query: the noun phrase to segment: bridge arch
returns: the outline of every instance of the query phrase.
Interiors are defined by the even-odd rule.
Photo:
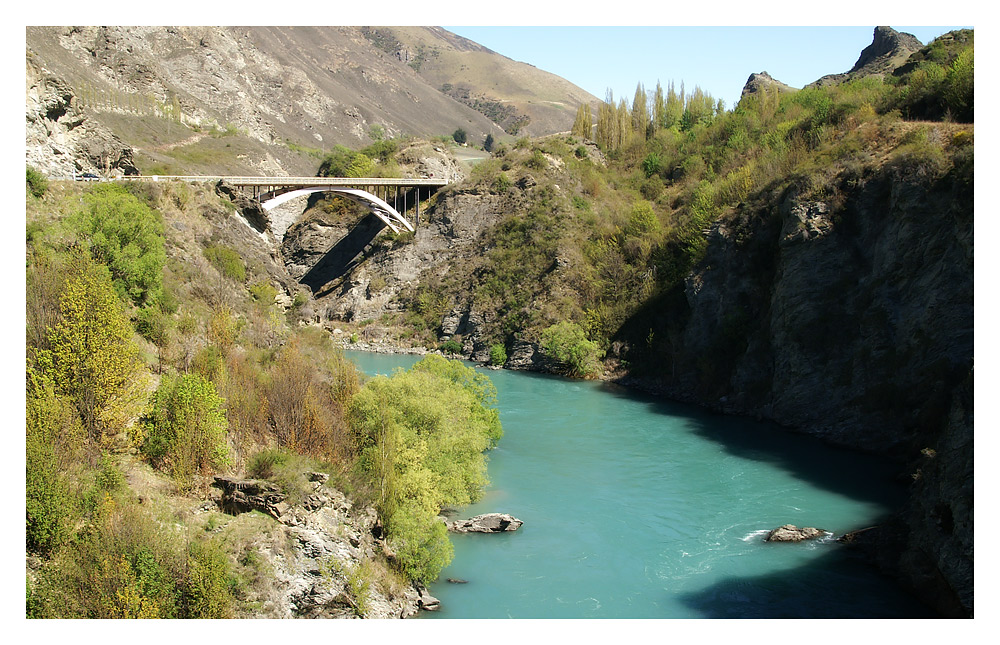
[[[317,192],[331,192],[339,194],[360,204],[367,207],[395,233],[400,233],[400,226],[411,232],[415,230],[412,224],[407,220],[392,206],[378,197],[366,191],[354,188],[323,186],[313,186],[294,190],[277,195],[261,202],[262,207],[268,211],[285,202],[298,197]]]

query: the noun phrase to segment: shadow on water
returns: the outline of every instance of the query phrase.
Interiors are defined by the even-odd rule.
[[[817,546],[830,549],[829,553],[794,568],[746,578],[727,577],[699,591],[678,596],[679,601],[706,618],[791,618],[812,619],[835,618],[919,618],[934,617],[934,613],[897,587],[893,581],[871,573],[870,566],[838,544],[829,543]],[[792,549],[809,547],[803,544],[768,544],[767,548]],[[828,592],[828,590],[850,588],[852,593],[846,595]],[[863,603],[858,602],[858,597],[868,599]]]
[[[670,401],[613,384],[603,384],[602,389],[616,397],[643,401],[656,413],[674,418],[682,417],[688,420],[688,428],[696,435],[716,443],[732,455],[768,464],[823,489],[857,499],[878,502],[893,510],[901,506],[906,497],[906,488],[899,479],[902,466],[884,457],[860,452],[826,443],[815,437],[783,428],[773,423],[710,412],[693,404]]]
[[[309,287],[317,297],[321,295],[319,291],[331,281],[343,276],[357,264],[361,255],[385,227],[384,222],[370,212],[367,216],[363,217],[345,237],[340,240],[300,279],[300,283]]]

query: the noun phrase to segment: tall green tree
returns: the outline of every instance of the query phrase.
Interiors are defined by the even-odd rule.
[[[116,294],[107,268],[94,264],[85,257],[78,257],[71,265],[71,274],[60,300],[60,319],[49,333],[49,350],[38,353],[39,366],[51,377],[57,393],[66,395],[73,401],[91,438],[100,441],[105,441],[126,430],[141,413],[148,398],[150,377],[139,356],[139,350],[133,339],[134,330]]]
[[[589,139],[592,135],[592,129],[593,125],[591,108],[588,103],[584,103],[579,106],[571,133],[576,136]]]
[[[645,138],[649,121],[648,98],[645,90],[641,83],[638,83],[631,107],[632,131],[638,136]]]
[[[87,249],[95,261],[108,267],[116,290],[122,297],[130,299],[137,307],[158,303],[163,291],[162,276],[166,260],[162,220],[159,214],[129,192],[125,186],[114,184],[101,184],[91,189],[84,197],[84,208],[75,215],[74,219],[82,246]]]
[[[360,456],[360,464],[376,492],[376,506],[388,532],[390,543],[404,572],[412,579],[427,582],[434,579],[451,558],[451,547],[443,526],[436,518],[442,506],[467,504],[478,500],[487,481],[485,451],[495,444],[502,432],[495,404],[495,391],[489,379],[457,361],[450,361],[439,356],[429,356],[405,372],[399,371],[390,377],[377,377],[366,383],[351,403],[349,417]]]

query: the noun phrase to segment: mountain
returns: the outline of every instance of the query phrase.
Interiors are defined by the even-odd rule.
[[[258,269],[248,286],[270,285],[299,324],[373,345],[455,348],[465,358],[517,368],[569,372],[546,346],[546,333],[564,322],[580,331],[576,349],[605,356],[595,371],[604,377],[727,413],[759,417],[840,445],[893,457],[911,490],[904,509],[876,529],[851,538],[872,547],[876,561],[943,616],[973,614],[973,221],[974,209],[973,36],[970,29],[945,35],[926,47],[891,29],[879,28],[851,71],[819,79],[810,91],[753,92],[779,84],[764,73],[752,76],[738,110],[638,124],[617,148],[566,135],[557,122],[548,137],[508,139],[465,180],[457,179],[430,199],[414,235],[392,236],[366,225],[374,218],[333,199],[300,198],[261,235],[206,196],[211,222],[192,208],[189,221],[172,221],[169,231],[191,237],[184,265],[207,264],[201,249],[228,248]],[[454,111],[474,139],[472,126],[540,128],[548,117],[541,107],[589,100],[564,88],[561,99],[532,89],[524,67],[441,30],[416,28],[86,29],[29,30],[27,113],[29,161],[111,168],[309,172],[319,161],[309,147],[368,141],[375,125],[392,135],[405,129],[447,134],[457,126],[440,113],[389,112],[402,91]],[[400,168],[458,169],[447,146],[411,141],[394,154]],[[205,311],[222,299],[192,272],[186,297]],[[158,99],[152,105],[125,101],[141,87]],[[187,202],[180,194],[161,205],[170,214]],[[250,299],[250,292],[238,284],[232,298]],[[268,340],[263,320],[250,331]],[[469,104],[493,113],[491,122]]]
[[[513,61],[439,28],[295,27],[27,27],[27,53],[34,77],[49,77],[63,85],[67,111],[75,108],[96,129],[103,126],[134,151],[135,165],[146,172],[314,174],[317,152],[342,144],[356,149],[384,136],[449,136],[458,129],[465,130],[471,144],[480,144],[489,133],[500,139],[506,132],[537,136],[570,129],[578,105],[598,100],[564,80],[526,64]],[[65,173],[66,163],[36,144],[29,133],[28,159],[39,167]],[[63,152],[76,160],[77,170],[101,170],[86,155]],[[36,130],[35,141],[46,137],[44,128]],[[109,164],[125,173],[129,168]]]

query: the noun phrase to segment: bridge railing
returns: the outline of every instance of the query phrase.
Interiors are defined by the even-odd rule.
[[[232,176],[133,175],[122,177],[123,181],[153,181],[217,182],[223,180],[233,185],[263,187],[286,186],[290,187],[329,186],[347,187],[358,186],[423,187],[442,187],[448,184],[447,180],[440,178],[357,178],[331,177],[276,177]]]

